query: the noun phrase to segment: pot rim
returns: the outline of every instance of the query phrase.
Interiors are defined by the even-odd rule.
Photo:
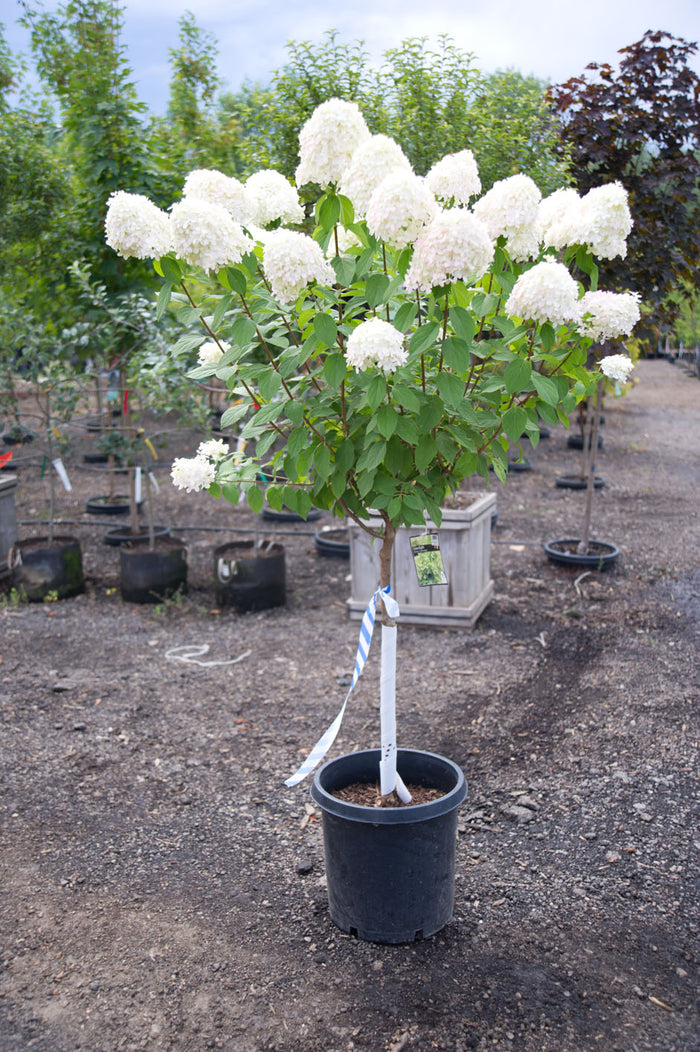
[[[344,819],[374,825],[403,825],[425,821],[439,817],[456,809],[466,798],[468,791],[467,783],[463,772],[459,766],[445,757],[422,750],[404,749],[397,749],[399,773],[406,777],[406,764],[415,766],[424,758],[433,769],[440,766],[447,777],[451,776],[454,782],[453,786],[436,800],[402,807],[379,808],[349,803],[334,796],[324,786],[335,769],[354,759],[368,766],[372,764],[378,773],[381,749],[362,750],[340,756],[325,763],[316,771],[310,790],[312,799],[325,812]],[[412,775],[407,774],[409,782]]]

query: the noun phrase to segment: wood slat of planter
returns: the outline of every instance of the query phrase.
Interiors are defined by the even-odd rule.
[[[490,544],[491,518],[496,508],[496,496],[492,493],[479,493],[468,507],[462,509],[444,508],[442,524],[439,529],[440,544],[448,581],[448,585],[424,587],[419,586],[409,540],[422,531],[417,528],[398,530],[392,562],[392,592],[401,607],[401,623],[472,628],[494,593],[494,583],[490,576]],[[352,577],[351,596],[347,602],[351,620],[361,620],[370,597],[379,585],[379,543],[353,523],[348,528]],[[382,520],[377,516],[369,520],[370,527],[381,528]],[[425,532],[438,529],[431,523],[427,523]]]
[[[15,495],[17,476],[12,473],[0,479],[0,578],[9,574],[8,557],[10,550],[17,540],[17,530],[15,504]]]

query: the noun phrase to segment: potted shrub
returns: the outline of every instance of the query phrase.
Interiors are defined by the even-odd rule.
[[[583,473],[583,487],[586,492],[580,537],[567,537],[546,542],[544,547],[549,560],[555,563],[593,569],[604,569],[613,565],[619,557],[619,548],[611,541],[593,540],[590,535],[594,489],[599,488],[599,477],[595,475],[595,466],[593,452],[596,446],[604,380],[597,381],[585,434],[588,441],[584,444]],[[616,395],[621,393],[620,384],[627,382],[634,366],[632,359],[625,354],[609,354],[599,359],[600,374],[615,385]],[[624,331],[630,331],[638,314],[635,301],[629,300],[629,315]]]
[[[317,188],[312,235],[295,228],[305,219],[293,188],[277,173],[257,173],[244,185],[217,172],[191,172],[181,199],[166,214],[142,196],[121,191],[110,198],[106,222],[107,241],[118,253],[153,259],[163,281],[158,310],[182,310],[185,325],[197,315],[217,352],[189,373],[194,380],[214,375],[228,386],[232,403],[221,424],[238,424],[255,455],[181,458],[173,472],[175,483],[238,503],[242,494],[256,513],[267,503],[306,515],[314,506],[350,521],[373,537],[379,548],[379,578],[367,598],[353,683],[361,673],[377,614],[381,621],[380,748],[332,761],[315,774],[313,796],[323,809],[330,915],[344,929],[378,941],[399,942],[437,931],[452,915],[456,810],[467,793],[463,774],[448,759],[397,747],[395,705],[396,624],[400,611],[392,591],[391,562],[397,530],[441,525],[443,501],[473,475],[506,477],[509,445],[525,432],[536,443],[541,422],[564,421],[596,381],[584,366],[591,341],[582,331],[581,289],[566,264],[573,258],[590,271],[598,207],[562,252],[546,234],[540,191],[525,175],[503,180],[469,208],[481,185],[470,151],[446,157],[423,180],[414,174],[399,147],[384,136],[371,136],[357,105],[334,99],[319,106],[301,132],[297,184]],[[286,785],[295,785],[313,771],[337,736],[348,695],[337,717]],[[260,470],[285,475],[262,492]],[[614,213],[605,214],[606,230],[620,225]],[[398,894],[392,878],[406,865]],[[260,207],[259,184],[265,184],[264,215]],[[391,867],[392,881],[376,879]],[[351,856],[345,850],[353,830]]]
[[[81,544],[76,537],[59,533],[56,528],[56,506],[57,502],[56,479],[60,478],[65,489],[70,491],[71,487],[57,444],[67,442],[56,425],[70,421],[81,394],[80,385],[67,371],[60,361],[51,363],[41,371],[41,355],[35,359],[35,394],[44,435],[45,451],[42,462],[42,476],[48,480],[49,501],[45,535],[18,539],[10,553],[12,584],[22,590],[30,601],[41,601],[50,595],[60,599],[80,594],[84,587]]]

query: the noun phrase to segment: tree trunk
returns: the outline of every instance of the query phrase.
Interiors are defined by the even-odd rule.
[[[395,794],[402,803],[410,803],[411,797],[396,769],[397,753],[396,736],[396,644],[397,630],[395,618],[390,617],[384,603],[380,598],[382,631],[381,642],[380,701],[381,752],[380,757],[380,789],[382,797],[386,801]],[[391,566],[396,531],[388,516],[384,516],[384,536],[380,553],[380,581],[382,592],[390,586]]]
[[[597,385],[592,415],[589,411],[589,417],[584,444],[589,447],[587,468],[585,506],[581,536],[577,549],[577,554],[588,555],[593,494],[595,489],[595,456],[597,448],[602,398],[602,380]]]

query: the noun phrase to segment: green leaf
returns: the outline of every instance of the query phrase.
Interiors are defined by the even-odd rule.
[[[506,389],[509,394],[516,394],[531,389],[532,366],[528,360],[518,358],[513,361],[506,367],[503,377]]]
[[[167,281],[174,285],[179,284],[182,280],[182,271],[177,261],[172,256],[163,256],[159,262],[161,271]]]
[[[503,420],[503,429],[505,433],[510,439],[517,440],[523,433],[528,420],[528,416],[525,409],[517,406],[513,406],[504,413]]]
[[[417,314],[417,305],[412,302],[404,302],[398,309],[393,319],[394,326],[400,331],[404,333],[410,328]]]
[[[549,351],[554,345],[556,338],[554,328],[549,322],[545,322],[540,327],[539,331],[542,344],[545,350]]]
[[[424,353],[428,348],[434,345],[440,331],[440,327],[438,323],[433,321],[425,324],[418,328],[413,334],[409,343],[409,348],[411,353],[420,354]]]
[[[449,312],[449,316],[452,327],[455,333],[463,340],[469,344],[473,342],[476,331],[476,326],[474,318],[470,312],[461,307],[455,306]]]
[[[554,406],[559,402],[559,394],[557,386],[552,379],[541,375],[533,370],[532,377],[532,382],[539,397],[547,404]]]
[[[330,315],[323,313],[319,313],[315,315],[313,322],[313,328],[320,341],[330,348],[334,346],[337,338],[337,326],[335,321]]]
[[[232,291],[240,295],[245,295],[247,287],[247,277],[244,271],[235,267],[226,267],[219,275],[221,282]]]
[[[169,304],[173,288],[172,283],[166,282],[162,287],[158,295],[156,313],[157,320],[160,320],[165,312]]]
[[[262,399],[267,402],[271,402],[280,389],[282,382],[280,375],[271,368],[260,373],[258,380],[258,386]]]
[[[329,191],[320,199],[317,205],[317,220],[322,229],[327,232],[337,223],[340,218],[341,210],[341,204],[337,195]]]
[[[379,405],[383,402],[386,396],[386,380],[383,374],[377,374],[371,379],[367,389],[367,398],[369,406],[372,410],[376,410]]]
[[[423,435],[418,444],[415,450],[415,459],[416,467],[420,473],[425,472],[437,455],[437,446],[435,441],[431,435]]]
[[[331,475],[331,451],[326,445],[319,445],[314,452],[314,464],[316,475],[325,480]]]
[[[343,257],[335,257],[330,261],[335,273],[339,284],[345,288],[351,285],[355,276],[356,262],[354,258],[342,256]]]
[[[246,494],[246,498],[249,506],[253,512],[258,513],[261,511],[264,503],[264,493],[256,486],[249,488]]]
[[[339,388],[347,373],[347,362],[345,356],[341,353],[335,353],[328,356],[325,361],[323,367],[323,373],[327,383],[333,388]]]
[[[389,439],[396,431],[398,416],[393,406],[385,403],[379,409],[376,416],[378,430],[384,438]]]
[[[248,345],[256,334],[256,327],[252,320],[247,317],[239,317],[234,323],[231,330],[231,336],[233,341],[240,346],[244,347]]]
[[[221,488],[221,495],[230,503],[234,505],[238,504],[240,497],[240,492],[238,486],[233,483],[225,483]]]
[[[352,439],[346,438],[339,443],[335,456],[335,462],[336,470],[346,473],[355,461],[355,451]]]
[[[444,402],[448,404],[456,404],[460,402],[464,399],[464,380],[452,373],[448,372],[443,372],[438,375],[437,386],[440,395]]]
[[[427,398],[418,415],[417,423],[419,428],[423,433],[430,432],[439,424],[442,419],[444,408],[442,400],[434,395]]]
[[[416,390],[407,386],[396,384],[392,388],[392,400],[410,412],[415,413],[420,410],[421,400]]]
[[[367,279],[365,288],[367,302],[371,308],[375,308],[384,304],[387,290],[390,284],[390,278],[385,273],[371,274]]]
[[[445,364],[456,373],[462,374],[467,372],[469,368],[471,359],[470,350],[470,344],[461,338],[451,337],[446,339],[443,345],[443,356]]]
[[[358,473],[367,472],[375,468],[383,462],[387,448],[387,443],[381,439],[373,442],[361,455],[357,463],[357,469]]]

